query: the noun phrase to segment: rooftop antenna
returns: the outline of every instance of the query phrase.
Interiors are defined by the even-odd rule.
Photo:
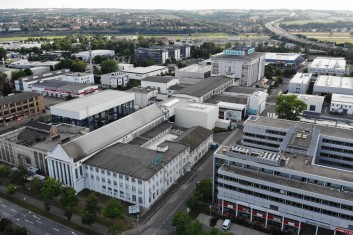
[[[89,38],[87,49],[89,52],[90,66],[90,70],[91,74],[93,74],[93,70],[92,57],[92,50],[91,41]]]

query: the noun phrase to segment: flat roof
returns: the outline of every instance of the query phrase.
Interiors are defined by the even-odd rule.
[[[182,72],[187,72],[202,73],[206,73],[211,71],[211,65],[197,64],[194,64],[187,66],[183,68],[178,69],[177,71]]]
[[[226,109],[242,110],[243,110],[248,106],[245,104],[239,104],[235,103],[223,102],[222,101],[216,104],[221,108]]]
[[[218,77],[211,77],[204,79],[197,83],[184,88],[178,91],[177,94],[184,94],[196,97],[201,97],[206,94],[220,87],[224,84],[233,80],[235,79],[221,76],[216,76]]]
[[[317,57],[317,58],[313,60],[314,61],[310,64],[309,68],[322,69],[340,69],[345,70],[346,68],[346,62],[345,58],[341,57],[336,58],[334,57]]]
[[[229,92],[241,94],[248,94],[250,95],[258,91],[266,92],[264,91],[267,89],[263,88],[249,87],[235,86],[232,86],[228,87],[225,91],[225,92]]]
[[[290,83],[301,83],[308,84],[306,83],[310,82],[310,80],[312,76],[312,74],[310,73],[296,73],[294,77],[290,80]]]
[[[128,92],[113,90],[106,90],[101,92],[90,94],[78,99],[72,99],[72,100],[57,104],[50,107],[51,113],[53,115],[69,117],[77,119],[78,117],[70,115],[70,112],[78,114],[79,112],[80,118],[85,118],[120,105],[129,101],[134,100],[134,94]]]
[[[184,132],[177,138],[173,141],[176,142],[191,146],[190,147],[190,152],[194,150],[195,149],[211,135],[212,135],[213,131],[200,126],[195,126],[190,128]]]
[[[248,103],[247,98],[241,97],[230,96],[217,94],[218,95],[215,95],[203,102],[206,103],[216,104],[220,102],[224,102],[238,104],[246,104]]]
[[[295,95],[300,99],[304,101],[308,100],[315,101],[323,103],[325,98],[324,96],[313,95],[301,94],[292,93],[288,93],[288,95]]]
[[[350,105],[352,105],[353,103],[353,95],[349,95],[337,94],[332,94],[331,104],[333,102],[340,103],[344,103]]]
[[[26,81],[34,81],[47,79],[60,76],[60,75],[64,75],[70,72],[70,70],[68,69],[62,69],[64,70],[55,71],[49,72],[51,73],[46,73],[42,74],[29,76],[21,78],[19,78],[19,80]]]
[[[141,67],[129,68],[123,71],[126,73],[127,73],[144,74],[160,70],[164,69],[168,69],[167,68],[166,66],[160,66],[152,65],[154,66],[145,67]]]
[[[352,130],[341,128],[336,127],[326,126],[315,124],[310,123],[310,124],[297,121],[293,121],[282,119],[278,119],[270,118],[262,116],[257,116],[251,115],[244,123],[244,125],[248,124],[252,124],[266,126],[274,128],[284,129],[288,130],[291,126],[296,125],[309,129],[313,129],[313,127],[314,127],[320,130],[320,134],[328,136],[334,136],[336,137],[349,139],[353,139],[353,134]]]
[[[155,91],[153,90],[158,90],[151,87],[147,88],[148,87],[134,87],[128,90],[125,91],[127,92],[131,92],[142,93],[146,94]]]
[[[218,109],[218,106],[213,104],[197,103],[191,102],[187,102],[176,108],[177,109],[192,111],[206,113],[208,113],[216,108]]]
[[[0,97],[0,105],[6,105],[10,103],[18,102],[26,99],[30,99],[34,97],[42,96],[41,94],[28,92],[23,92],[21,93],[15,93],[15,94],[3,97]]]
[[[106,54],[104,53],[112,54],[114,53],[115,54],[114,50],[93,50],[91,51],[92,55],[99,54]],[[74,55],[86,55],[84,56],[88,55],[87,56],[89,55],[89,51],[83,51],[81,52],[71,54]]]
[[[177,156],[190,147],[180,143],[166,141],[161,144],[163,146],[168,146],[168,150],[161,152],[137,146],[136,145],[124,144],[119,143],[105,149],[94,155],[83,163],[87,165],[105,169],[114,172],[126,175],[147,181]],[[152,161],[160,157],[161,157],[160,163],[152,164]]]
[[[142,82],[146,81],[149,82],[164,83],[168,83],[174,79],[178,79],[178,78],[170,76],[149,76],[144,78],[140,81]]]
[[[297,59],[303,55],[299,53],[266,53],[265,59],[268,60],[278,60],[289,61],[293,61]]]
[[[229,60],[252,60],[265,55],[265,53],[261,52],[252,52],[254,53],[243,55],[226,55],[222,53],[221,53],[211,56],[211,61],[214,60],[220,59]]]
[[[44,81],[39,81],[33,84],[32,83],[32,87],[40,87],[49,89],[62,90],[78,91],[92,86],[98,86],[96,85],[87,84],[81,83],[75,83],[58,80],[42,80]]]
[[[317,86],[329,87],[336,88],[347,88],[352,89],[353,87],[353,78],[351,77],[344,77],[325,75],[319,75],[314,85]]]

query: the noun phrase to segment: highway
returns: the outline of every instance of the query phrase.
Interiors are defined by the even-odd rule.
[[[57,223],[32,212],[21,207],[2,198],[0,198],[0,208],[1,218],[7,218],[11,220],[15,224],[17,224],[27,228],[31,235],[78,235],[82,234]]]

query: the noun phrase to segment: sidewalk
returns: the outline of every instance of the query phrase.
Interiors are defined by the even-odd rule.
[[[76,224],[99,233],[102,234],[108,234],[108,229],[106,226],[99,224],[95,223],[90,226],[81,224],[81,217],[75,214],[73,214],[71,219],[71,223],[75,223]],[[36,199],[25,194],[24,195],[25,199],[26,198],[25,202],[42,210],[44,210],[44,206],[43,201]],[[52,214],[67,220],[67,216],[64,216],[64,211],[60,208],[53,206],[52,206],[50,210],[50,214]],[[15,193],[12,197],[16,198],[19,200],[23,200],[21,193]],[[7,189],[5,186],[0,186],[0,190],[2,193],[6,193]]]

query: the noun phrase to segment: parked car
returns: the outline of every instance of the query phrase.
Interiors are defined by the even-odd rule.
[[[226,219],[223,224],[223,226],[222,226],[224,230],[228,230],[230,228],[231,224],[231,220],[227,219]]]

